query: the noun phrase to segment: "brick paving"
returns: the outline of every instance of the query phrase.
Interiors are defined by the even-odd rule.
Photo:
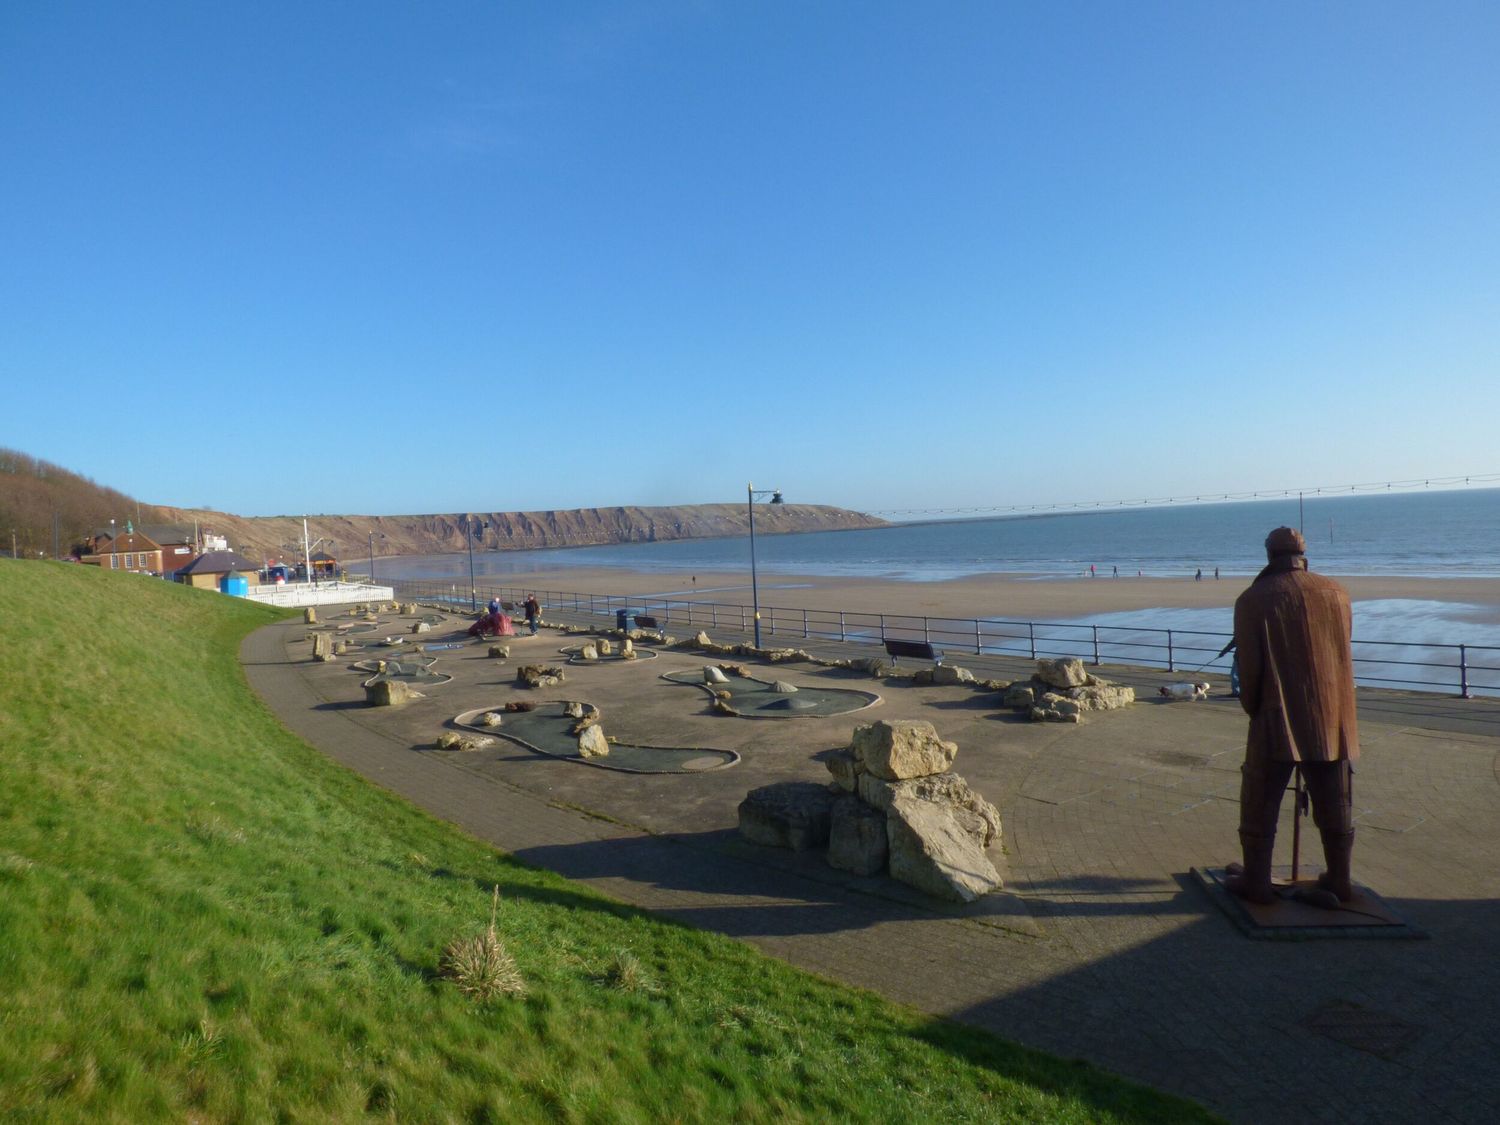
[[[633,665],[572,670],[561,696],[598,702],[612,735],[738,749],[745,761],[714,774],[641,777],[544,758],[512,745],[462,757],[424,750],[446,721],[466,707],[497,705],[513,693],[506,665],[484,659],[485,645],[439,655],[455,682],[400,710],[364,708],[358,677],[337,664],[312,664],[301,624],[268,626],[247,638],[240,655],[250,684],[287,726],[330,757],[505,851],[662,915],[733,936],[801,967],[1062,1055],[1087,1058],[1114,1071],[1196,1099],[1235,1121],[1493,1121],[1500,1117],[1500,1064],[1492,1047],[1500,1027],[1500,967],[1493,956],[1500,904],[1494,861],[1500,836],[1500,706],[1362,692],[1361,719],[1366,753],[1358,774],[1356,874],[1431,940],[1262,942],[1245,940],[1191,881],[1190,868],[1233,859],[1243,718],[1233,701],[1138,706],[1075,726],[1019,723],[969,688],[921,688],[881,680],[879,708],[840,720],[746,721],[703,714],[701,692],[659,681],[659,673],[705,661],[681,652]],[[733,808],[746,791],[771,779],[826,777],[814,754],[845,741],[853,724],[877,717],[926,717],[961,747],[955,768],[1002,809],[1007,891],[968,908],[942,906],[889,882],[834,873],[819,857],[753,847],[737,841]],[[868,688],[872,681],[789,664],[776,676]],[[983,676],[1027,675],[1027,662],[957,658]],[[513,639],[516,660],[555,655],[558,636]],[[1140,669],[1117,678],[1150,689],[1168,676]],[[1363,1040],[1333,1037],[1351,1018],[1374,1029]],[[822,653],[871,651],[817,641]]]

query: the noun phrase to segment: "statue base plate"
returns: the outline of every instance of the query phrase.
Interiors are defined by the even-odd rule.
[[[1316,870],[1293,883],[1288,866],[1273,869],[1273,883],[1278,897],[1272,904],[1253,904],[1233,894],[1224,886],[1225,868],[1192,868],[1192,874],[1214,902],[1246,937],[1263,940],[1373,939],[1401,939],[1424,938],[1429,935],[1406,922],[1372,890],[1356,882],[1353,899],[1334,910],[1298,901],[1297,892],[1316,889]]]

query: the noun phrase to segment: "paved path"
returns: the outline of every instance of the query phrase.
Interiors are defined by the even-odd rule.
[[[912,691],[884,683],[886,717],[925,716],[962,746],[958,767],[1005,815],[1008,889],[976,909],[943,909],[884,881],[844,878],[817,858],[742,846],[733,833],[733,800],[780,770],[817,776],[810,751],[829,738],[810,725],[691,718],[740,741],[743,765],[700,778],[620,782],[622,775],[514,751],[487,758],[415,752],[459,702],[457,694],[412,705],[399,717],[359,705],[358,681],[342,668],[309,663],[302,625],[276,625],[247,637],[241,656],[249,682],[286,725],[329,756],[502,849],[630,903],[739,938],[796,965],[1065,1056],[1082,1056],[1123,1074],[1194,1098],[1237,1121],[1493,1121],[1500,1118],[1500,966],[1493,954],[1500,903],[1494,865],[1500,834],[1496,736],[1363,718],[1366,755],[1355,790],[1361,825],[1355,873],[1432,938],[1426,941],[1252,942],[1240,936],[1189,880],[1189,868],[1233,856],[1242,717],[1232,704],[1140,706],[1073,727],[1005,722],[964,689]],[[658,725],[680,714],[682,688],[644,692],[638,669],[590,672],[590,698],[605,698],[608,717],[635,703]],[[457,691],[506,692],[493,664],[470,658],[449,660]]]

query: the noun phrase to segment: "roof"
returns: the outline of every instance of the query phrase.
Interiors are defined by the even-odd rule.
[[[177,573],[188,574],[223,574],[238,571],[258,572],[260,568],[257,563],[248,560],[232,551],[212,551],[204,554],[180,569]]]
[[[311,555],[312,562],[335,562],[338,560],[335,557],[325,552],[319,551]]]
[[[103,554],[137,552],[144,551],[148,552],[160,549],[160,544],[138,531],[132,534],[120,533],[105,547],[96,549],[96,553]],[[108,534],[103,537],[108,540]]]

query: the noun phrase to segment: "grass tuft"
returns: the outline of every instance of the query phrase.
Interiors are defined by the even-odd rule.
[[[659,986],[636,955],[628,950],[622,949],[615,951],[605,969],[598,979],[607,986],[617,991],[630,994],[656,992]]]
[[[526,984],[513,957],[505,948],[496,931],[496,918],[499,900],[499,888],[496,884],[493,894],[491,918],[487,929],[481,934],[462,937],[450,942],[444,950],[440,963],[440,973],[470,999],[485,1004],[502,996],[524,996],[527,990]]]

